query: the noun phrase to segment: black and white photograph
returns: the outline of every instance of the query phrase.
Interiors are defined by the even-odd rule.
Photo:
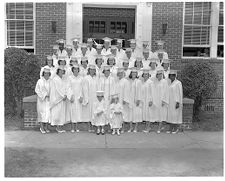
[[[3,161],[3,179],[36,178],[42,179],[59,178],[93,178],[138,179],[145,178],[149,179],[175,177],[184,178],[191,177],[224,178],[223,127],[224,123],[223,115],[224,25],[224,1],[92,1],[13,1],[9,0],[2,3],[3,40],[2,45],[2,56],[4,56],[3,74],[4,106],[2,113],[4,122],[2,139]]]

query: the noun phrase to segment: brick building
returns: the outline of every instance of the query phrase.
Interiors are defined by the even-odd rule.
[[[7,38],[5,43],[5,47],[17,47],[25,49],[38,55],[41,59],[46,55],[50,54],[54,45],[56,40],[62,38],[66,39],[67,43],[71,43],[71,38],[76,37],[81,37],[81,40],[85,42],[88,37],[95,37],[97,42],[101,42],[101,38],[106,36],[114,38],[118,37],[126,39],[134,38],[138,40],[138,47],[143,40],[149,40],[152,51],[156,48],[155,41],[160,39],[166,41],[165,48],[168,53],[169,58],[173,60],[172,67],[181,70],[189,61],[203,61],[210,62],[219,76],[218,89],[212,97],[204,102],[203,109],[206,114],[213,115],[223,114],[223,2],[166,2],[116,3],[84,3],[66,2],[58,3],[5,3],[5,21],[6,25],[5,34]],[[123,46],[126,47],[130,44],[126,40]]]

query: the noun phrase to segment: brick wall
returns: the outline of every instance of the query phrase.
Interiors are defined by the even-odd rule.
[[[36,54],[39,55],[42,60],[44,60],[43,58],[47,55],[51,53],[52,53],[52,47],[55,43],[55,41],[62,38],[65,39],[66,37],[66,3],[36,3]],[[56,32],[55,34],[52,30],[52,21],[56,21]]]
[[[99,17],[107,17],[105,16],[110,17],[135,17],[135,9],[123,8],[124,9],[118,8],[99,8],[95,7],[97,8],[91,7],[84,7],[83,10],[83,16],[89,16],[94,17],[92,16]]]

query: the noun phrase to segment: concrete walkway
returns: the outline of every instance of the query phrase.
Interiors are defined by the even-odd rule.
[[[223,132],[196,132],[186,131],[175,135],[163,133],[159,134],[153,133],[126,133],[120,136],[107,134],[103,136],[98,136],[92,133],[83,132],[77,133],[70,133],[70,132],[59,134],[54,132],[49,134],[44,135],[37,131],[5,131],[5,177],[31,177],[35,176],[53,177],[57,176],[61,177],[100,176],[188,176],[223,176]]]

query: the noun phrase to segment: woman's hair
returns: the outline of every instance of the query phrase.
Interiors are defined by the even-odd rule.
[[[49,76],[51,76],[51,72],[47,72],[45,73],[49,73]],[[42,75],[43,77],[45,72],[44,71],[43,70]]]
[[[101,60],[98,58],[95,59],[95,63],[97,66],[97,61],[98,59]],[[102,66],[102,61],[101,64]]]
[[[58,65],[60,65],[60,61],[61,62],[66,60],[58,60]]]
[[[72,67],[71,69],[74,74],[74,69],[77,68],[78,70],[78,72],[80,72],[80,68],[78,67],[79,68],[75,67]]]
[[[123,62],[122,64],[124,67],[125,62]],[[129,67],[129,62],[128,65]]]
[[[132,74],[131,76],[132,72],[132,70],[129,75],[129,79],[132,79]],[[136,78],[140,78],[139,77],[137,72]]]
[[[102,72],[104,75],[105,71],[111,71],[109,70],[103,70]]]
[[[109,62],[110,57],[109,59],[108,57],[107,61],[107,65],[110,65]],[[116,64],[115,59],[116,58],[113,58],[114,61],[113,65],[115,65]]]
[[[144,74],[145,73],[142,73],[142,78]],[[149,75],[150,78],[150,73],[148,73]]]
[[[88,68],[87,76],[88,75],[90,75],[90,68]],[[96,77],[96,70],[94,68],[95,72],[94,74]]]
[[[87,63],[88,65],[88,60],[85,60]],[[82,64],[82,62],[85,62],[83,61],[81,61],[81,66]]]
[[[149,65],[151,68],[151,63],[154,63],[152,62],[150,62]],[[157,67],[157,63],[153,62],[155,63],[156,68]]]
[[[58,68],[56,72],[57,76],[59,72],[59,70],[60,70],[62,69]],[[63,74],[65,74],[65,70],[63,70]]]
[[[53,65],[53,59],[51,59],[51,63],[52,61],[51,65],[52,67],[56,67]],[[48,59],[46,58],[45,66],[46,65],[48,65]]]
[[[137,67],[137,60],[135,60],[134,65],[134,67]],[[143,64],[141,60],[141,64],[140,67],[143,68]]]

